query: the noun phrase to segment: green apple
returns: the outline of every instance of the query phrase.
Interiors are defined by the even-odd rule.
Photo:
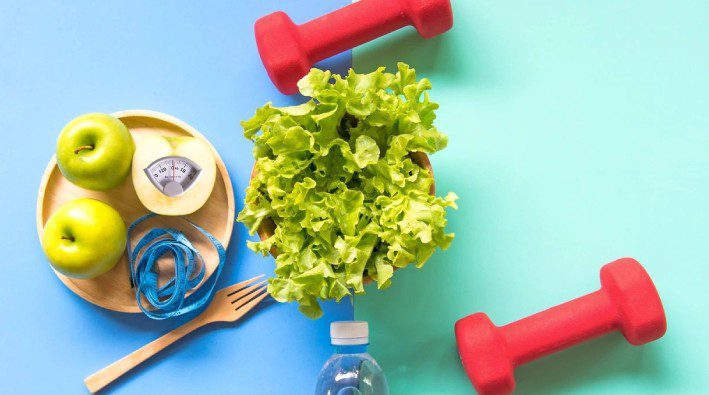
[[[70,277],[79,278],[91,278],[99,276],[114,267],[121,257],[126,247],[127,234],[125,224],[120,215],[116,210],[107,204],[98,200],[87,198],[81,198],[69,202],[61,206],[49,219],[45,224],[42,245],[44,251],[52,266],[58,271]]]
[[[205,204],[212,192],[216,178],[216,164],[212,148],[201,138],[189,136],[176,137],[152,135],[136,135],[136,149],[132,166],[132,179],[136,193],[144,206],[151,211],[158,214],[171,216],[186,215],[195,212]],[[179,196],[172,197],[166,195],[155,187],[146,174],[144,170],[156,160],[168,156],[178,156],[188,158],[194,162],[201,168],[201,172],[192,186]]]
[[[128,129],[121,121],[111,115],[99,113],[90,113],[78,117],[69,122],[62,131],[58,139],[56,152],[57,162],[60,170],[64,177],[79,187],[92,190],[107,190],[118,186],[123,182],[130,171],[135,145]]]

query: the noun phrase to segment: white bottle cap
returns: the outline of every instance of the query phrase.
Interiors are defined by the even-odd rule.
[[[365,321],[337,321],[331,323],[330,329],[331,343],[333,345],[365,345],[369,343],[368,332],[368,323]]]

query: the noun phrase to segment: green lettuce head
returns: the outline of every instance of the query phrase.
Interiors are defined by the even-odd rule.
[[[450,192],[445,198],[430,196],[433,175],[413,162],[409,154],[418,151],[430,154],[447,147],[447,137],[433,126],[437,104],[430,101],[427,91],[432,87],[427,79],[416,80],[415,70],[399,62],[397,74],[387,73],[383,67],[369,74],[356,74],[351,69],[345,78],[315,68],[298,83],[301,94],[313,98],[302,105],[280,108],[268,104],[257,110],[253,118],[242,122],[245,137],[254,142],[255,174],[246,191],[245,205],[237,218],[253,235],[266,218],[270,218],[276,226],[274,234],[265,240],[248,243],[249,248],[264,255],[273,250],[277,251],[275,277],[269,280],[268,292],[279,302],[297,301],[301,312],[313,319],[323,315],[318,300],[340,299],[353,293],[364,293],[364,279],[369,276],[381,290],[390,286],[394,270],[413,264],[421,268],[437,247],[447,249],[455,234],[445,232],[447,206],[455,208],[456,195]]]

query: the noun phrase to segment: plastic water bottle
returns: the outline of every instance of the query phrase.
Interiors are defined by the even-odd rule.
[[[341,321],[331,323],[330,331],[332,344],[335,350],[320,372],[316,388],[315,395],[389,395],[387,382],[382,370],[376,362],[367,352],[367,347],[369,343],[368,323],[363,321]]]

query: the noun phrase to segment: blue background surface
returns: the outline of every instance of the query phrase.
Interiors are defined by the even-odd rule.
[[[268,79],[258,57],[251,27],[256,18],[281,8],[300,23],[341,6],[347,1],[172,1],[168,2],[78,1],[4,1],[0,3],[0,131],[2,135],[0,178],[4,184],[0,190],[2,271],[0,333],[0,393],[84,394],[83,378],[150,341],[177,325],[178,321],[154,322],[141,315],[118,314],[94,306],[74,295],[53,275],[42,253],[35,228],[35,201],[41,175],[55,148],[55,140],[64,123],[85,112],[110,112],[127,109],[150,109],[174,115],[201,131],[219,151],[232,177],[237,201],[241,202],[252,163],[250,143],[243,138],[239,122],[268,100],[287,105],[299,99],[280,96]],[[318,371],[330,352],[328,330],[330,320],[352,318],[351,304],[325,305],[326,317],[314,322],[300,315],[295,305],[272,304],[237,324],[207,327],[167,350],[105,393],[206,394],[310,394]],[[272,261],[245,250],[245,228],[236,225],[221,285],[272,270]],[[341,70],[349,66],[350,53],[329,61],[328,66]]]

